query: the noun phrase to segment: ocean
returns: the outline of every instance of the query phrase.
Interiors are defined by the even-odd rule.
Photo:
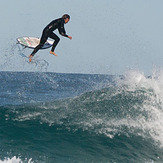
[[[147,78],[143,73],[136,71],[130,71],[122,75],[82,74],[67,74],[44,72],[0,72],[0,163],[162,163],[163,161],[163,82],[163,75],[157,73]]]

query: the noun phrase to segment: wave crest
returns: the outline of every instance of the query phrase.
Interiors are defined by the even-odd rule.
[[[20,105],[21,106],[9,106],[8,109],[9,113],[4,113],[8,120],[9,119],[16,121],[38,121],[42,124],[43,122],[51,126],[59,125],[66,128],[66,129],[75,131],[80,129],[85,130],[92,133],[99,134],[103,134],[111,138],[118,134],[118,135],[122,135],[131,136],[129,135],[139,136],[143,137],[147,139],[152,139],[156,142],[163,146],[163,139],[162,141],[163,133],[163,119],[162,121],[163,113],[162,108],[163,104],[162,99],[162,87],[161,76],[159,77],[154,76],[146,78],[141,72],[131,71],[122,78],[118,78],[115,85],[110,85],[105,88],[84,93],[77,97],[41,103]],[[12,112],[12,116],[10,115]]]

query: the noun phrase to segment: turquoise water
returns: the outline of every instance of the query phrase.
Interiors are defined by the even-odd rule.
[[[138,72],[132,72],[124,76],[95,75],[73,74],[41,73],[15,72],[0,72],[0,162],[29,162],[70,163],[76,162],[83,163],[136,163],[141,163],[163,162],[163,138],[163,123],[162,116],[163,112],[161,75],[159,78],[153,77],[147,78]]]

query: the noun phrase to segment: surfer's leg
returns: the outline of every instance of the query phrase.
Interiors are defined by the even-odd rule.
[[[32,58],[38,50],[42,48],[42,47],[46,41],[45,39],[45,42],[41,41],[43,42],[40,41],[39,45],[36,46],[33,51],[29,57],[29,62],[33,61],[32,60]]]
[[[37,51],[42,48],[46,41],[47,41],[48,37],[48,31],[44,30],[43,29],[42,35],[40,41],[40,43],[36,46],[31,54],[33,57]]]
[[[54,52],[54,51],[56,47],[60,40],[60,39],[56,34],[52,32],[49,36],[51,38],[55,40],[52,46],[52,48],[50,52],[50,54],[52,54],[56,56],[58,55]]]
[[[38,50],[42,48],[48,37],[41,37],[40,43],[36,46],[31,54],[32,56],[36,55],[34,54],[37,53]]]
[[[35,52],[36,54],[38,50],[41,49],[48,38],[48,34],[44,31],[43,31],[40,41],[40,43],[35,47],[33,51],[29,57],[29,62],[33,61],[32,60],[32,58],[35,54]]]

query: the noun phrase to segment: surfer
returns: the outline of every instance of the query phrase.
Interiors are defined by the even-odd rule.
[[[45,42],[47,41],[48,37],[49,37],[55,40],[53,44],[51,49],[50,54],[52,54],[56,56],[58,55],[54,52],[54,51],[56,47],[60,40],[60,38],[54,33],[52,32],[57,29],[58,29],[59,32],[62,36],[67,37],[70,39],[72,39],[72,36],[67,35],[64,27],[64,24],[67,24],[69,22],[70,18],[71,17],[67,14],[65,14],[60,18],[56,19],[49,23],[44,29],[42,33],[41,40],[40,38],[40,43],[35,47],[33,51],[30,55],[29,58],[29,62],[33,61],[32,60],[32,58],[38,50],[42,48]]]

